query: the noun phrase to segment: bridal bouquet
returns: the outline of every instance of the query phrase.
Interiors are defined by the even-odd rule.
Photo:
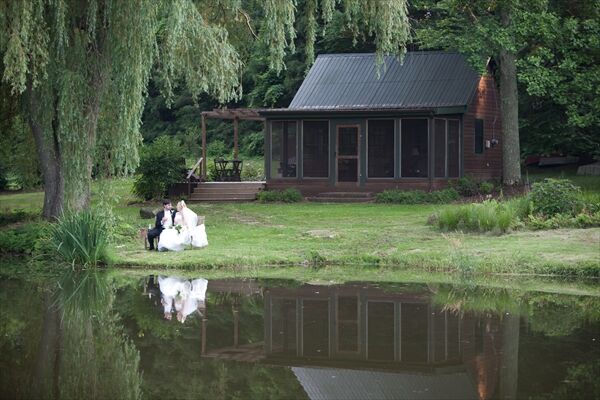
[[[182,228],[183,227],[179,224],[176,225],[171,227],[176,230],[177,230],[177,233],[180,234]]]

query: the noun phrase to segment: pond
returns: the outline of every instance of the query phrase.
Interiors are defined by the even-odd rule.
[[[413,283],[399,284],[360,282],[326,286],[295,282],[262,280],[209,280],[161,276],[132,277],[96,272],[66,274],[56,282],[35,283],[11,279],[0,280],[0,398],[131,398],[162,399],[179,398],[234,399],[394,399],[599,398],[600,389],[600,297],[596,295],[572,295],[461,284]]]

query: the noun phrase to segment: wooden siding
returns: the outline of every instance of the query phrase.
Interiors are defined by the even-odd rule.
[[[492,76],[483,76],[480,81],[474,97],[468,107],[463,119],[463,167],[464,175],[479,179],[500,179],[502,175],[502,131],[499,94]],[[475,154],[475,119],[484,119],[484,144],[483,153]],[[487,149],[485,143],[494,138],[498,140],[498,144]]]

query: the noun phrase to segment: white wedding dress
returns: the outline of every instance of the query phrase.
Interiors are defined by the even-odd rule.
[[[183,302],[180,309],[177,309],[179,305],[175,304],[178,312],[177,319],[183,324],[188,316],[198,310],[202,314],[200,310],[205,309],[205,301],[208,282],[206,279],[198,278],[186,283],[186,290]]]
[[[177,212],[174,219],[174,227],[163,230],[160,236],[158,246],[158,251],[182,251],[188,246],[199,248],[206,247],[208,243],[207,237],[204,224],[198,225],[198,218],[197,214],[185,206],[181,211]],[[181,226],[179,233],[175,227],[178,225]]]
[[[177,303],[181,303],[178,300],[182,299],[188,291],[187,284],[190,282],[178,277],[165,277],[159,276],[158,279],[159,288],[161,293],[161,302],[164,309],[164,313],[170,313],[173,309],[173,303],[176,302],[175,306],[177,309]]]
[[[183,222],[183,218],[180,212],[176,212],[173,225],[163,230],[160,235],[158,245],[158,251],[184,251],[186,243],[189,243],[189,232],[185,228]],[[179,225],[180,227],[179,232],[175,227]]]

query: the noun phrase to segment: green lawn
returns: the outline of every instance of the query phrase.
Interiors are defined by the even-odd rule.
[[[126,233],[111,248],[111,257],[116,264],[152,268],[175,268],[194,269],[228,267],[235,271],[249,267],[297,264],[320,267],[324,264],[378,266],[379,272],[412,269],[431,272],[438,271],[521,273],[550,273],[567,271],[572,274],[595,275],[600,269],[600,228],[588,229],[566,229],[543,231],[518,231],[500,236],[480,234],[442,233],[426,224],[428,216],[441,207],[455,206],[359,204],[330,204],[308,203],[284,204],[234,203],[198,203],[189,205],[197,214],[206,216],[206,226],[209,243],[208,248],[177,253],[170,252],[162,253],[144,251],[142,242],[133,232],[153,222],[139,218],[139,205],[126,205],[133,199],[128,192],[131,180],[119,180],[114,186],[120,199],[116,212],[122,219],[120,232]],[[41,208],[42,197],[40,193],[0,195],[0,209],[13,208]]]

